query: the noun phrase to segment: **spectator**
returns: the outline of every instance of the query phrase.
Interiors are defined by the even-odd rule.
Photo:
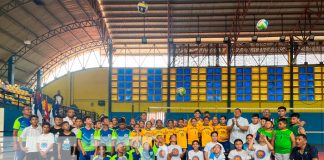
[[[229,160],[237,160],[235,159],[244,160],[250,160],[251,158],[248,153],[248,152],[242,149],[243,143],[244,142],[240,139],[235,139],[237,140],[234,140],[235,149],[230,151],[230,152],[228,156]]]
[[[155,129],[156,123],[156,122],[154,118],[151,118],[150,121],[152,125],[150,129],[153,130]]]
[[[54,139],[54,135],[48,131],[50,131],[50,124],[48,123],[43,123],[42,126],[42,132],[44,132],[40,135],[39,136],[37,142],[37,148],[40,155],[40,159],[45,160],[50,159],[51,155],[52,157],[53,151]],[[57,159],[57,156],[56,157]]]
[[[63,97],[60,93],[60,90],[58,90],[56,95],[54,95],[53,100],[54,100],[53,107],[53,115],[54,117],[58,115],[59,115],[59,109],[63,104]]]
[[[66,121],[65,120],[62,124],[62,132],[60,132],[58,142],[58,159],[63,160],[69,160],[74,159],[74,158],[76,154],[76,135],[72,132],[70,130],[70,126],[68,122]]]
[[[61,118],[58,114],[58,116],[54,117],[54,127],[53,125],[50,129],[50,134],[51,132],[54,136],[54,143],[55,141],[53,148],[53,153],[54,153],[53,155],[54,159],[58,159],[57,154],[58,156],[58,150],[57,150],[58,148],[57,143],[60,132],[62,132],[63,131],[61,127],[62,121],[62,116]]]
[[[294,134],[290,130],[286,128],[287,124],[287,120],[284,118],[278,120],[278,130],[275,130],[273,133],[272,142],[271,142],[274,147],[275,152],[275,156],[276,160],[289,160],[289,157],[292,149],[295,145],[295,138]]]
[[[239,139],[245,143],[246,133],[248,130],[249,126],[248,120],[245,118],[241,117],[241,110],[238,108],[236,108],[234,112],[234,118],[233,118],[227,122],[227,126],[229,126],[229,131],[231,131],[230,137],[230,141],[232,145],[231,144],[231,148],[234,148],[234,141],[237,139]]]
[[[313,146],[307,143],[307,136],[304,134],[298,134],[296,137],[296,147],[293,148],[291,153],[290,155],[290,159],[293,160],[319,160],[318,154],[318,150]]]
[[[87,116],[87,117],[84,118],[84,121],[85,127],[83,127],[78,131],[77,136],[79,149],[80,153],[79,158],[81,160],[91,160],[95,150],[95,145],[93,140],[94,138],[94,131],[95,131],[92,127],[93,123],[91,118]],[[89,141],[90,140],[92,141]]]
[[[67,110],[67,115],[64,119],[63,117],[63,121],[67,121],[68,122],[70,126],[71,126],[75,125],[73,123],[73,118],[75,117],[75,113],[74,109],[70,108]]]
[[[42,129],[38,124],[38,118],[36,115],[32,115],[30,118],[30,124],[32,125],[24,129],[20,137],[19,142],[21,150],[25,152],[26,154],[26,160],[34,160],[39,159],[39,155],[37,147],[37,141],[38,137],[42,134]],[[23,143],[23,141],[24,139],[26,144],[24,147]]]
[[[38,115],[38,110],[42,116],[43,111],[42,104],[42,95],[40,90],[36,90],[35,94],[34,95],[34,104],[33,115]]]
[[[164,131],[163,124],[162,120],[158,119],[157,121],[156,119],[156,127],[153,131],[152,134],[153,132],[154,137],[157,137],[159,135],[164,136]]]
[[[25,152],[22,150],[19,144],[19,138],[21,135],[24,129],[30,126],[30,119],[31,111],[29,107],[28,106],[24,106],[22,112],[23,116],[18,117],[15,121],[13,127],[13,148],[15,152],[15,160],[23,160],[25,156]],[[25,147],[25,139],[22,139],[22,146]]]
[[[250,123],[248,130],[248,134],[252,134],[253,136],[253,138],[255,138],[257,130],[261,127],[259,116],[256,112],[255,114],[252,115],[252,123]]]

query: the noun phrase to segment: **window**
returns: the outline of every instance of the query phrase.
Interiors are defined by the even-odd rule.
[[[281,67],[269,67],[268,70],[268,101],[283,101],[283,68]]]
[[[191,89],[190,91],[191,85],[191,69],[189,68],[177,68],[176,71],[176,88],[183,87],[186,89],[186,94],[183,96],[177,95],[176,97],[176,101],[179,102],[188,102],[192,99],[190,97],[191,93]]]
[[[252,98],[251,97],[252,90],[251,87],[251,68],[236,68],[236,74],[237,72],[236,79],[236,87],[237,85],[236,91],[237,101],[251,101]]]
[[[206,79],[206,93],[207,101],[211,101],[209,102],[216,101],[221,101],[221,93],[222,81],[222,73],[221,68],[207,68]]]
[[[314,67],[306,66],[308,67],[299,67],[299,93],[300,93],[299,97],[300,101],[314,101]]]
[[[132,100],[132,80],[133,80],[132,76],[133,70],[130,68],[118,68],[118,101],[121,102],[131,102]]]
[[[148,90],[148,102],[161,102],[162,100],[162,69],[154,68],[149,68],[147,72],[147,76]]]

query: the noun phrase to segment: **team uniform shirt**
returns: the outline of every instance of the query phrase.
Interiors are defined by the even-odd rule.
[[[248,134],[252,134],[252,135],[256,134],[258,130],[261,126],[261,124],[259,123],[255,124],[251,123],[252,124],[249,124]]]
[[[275,153],[282,154],[287,154],[291,153],[292,145],[291,139],[290,138],[291,134],[294,134],[289,129],[285,129],[283,130],[276,130],[274,131],[275,137],[275,143],[274,147],[275,149]]]
[[[269,157],[271,157],[271,153],[267,145],[268,144],[262,145],[258,144],[254,144],[253,146],[255,150],[250,152],[252,156],[254,159],[255,160],[268,160],[272,159]]]
[[[200,126],[199,128],[199,132],[201,135],[201,139],[202,147],[205,147],[207,143],[212,141],[211,136],[212,131],[213,133],[213,127],[209,126]]]
[[[116,132],[114,130],[110,129],[105,130],[102,128],[99,133],[100,136],[99,141],[100,139],[100,144],[106,144],[104,145],[108,148],[107,149],[106,151],[108,152],[112,152],[112,142],[116,140],[117,138]]]
[[[274,118],[274,123],[273,127],[276,131],[278,128],[278,122],[280,118],[279,117],[275,119]],[[291,126],[290,118],[289,117],[285,117],[285,118],[287,122],[287,126]]]
[[[223,125],[218,124],[218,125],[214,127],[214,131],[217,131],[218,133],[218,137],[217,141],[220,142],[227,142],[229,139],[229,134],[230,134],[228,130],[226,125],[223,126]]]
[[[265,129],[261,128],[259,128],[257,132],[256,137],[256,138],[254,139],[259,140],[260,134],[264,134],[262,135],[266,136],[267,140],[270,141],[271,141],[273,134],[273,130],[267,131]]]
[[[174,133],[175,134],[177,135],[177,143],[180,147],[185,148],[187,148],[187,128],[175,128]]]
[[[168,147],[165,145],[161,146],[160,145],[157,151],[157,155],[156,153],[157,160],[167,160],[168,152]]]
[[[191,160],[204,160],[204,156],[202,151],[195,152],[194,150],[190,150],[188,153],[188,159]]]
[[[98,155],[94,157],[93,160],[110,160],[110,156],[107,155],[106,157],[101,157]]]
[[[166,144],[170,144],[170,139],[171,135],[175,134],[174,133],[174,129],[173,128],[169,129],[170,128],[164,128],[165,142]]]
[[[138,144],[141,144],[142,134],[143,133],[139,132],[132,131],[130,134],[130,136],[131,142],[136,141],[140,143]]]
[[[197,126],[202,126],[203,124],[203,119],[199,119],[198,121],[197,119]],[[192,126],[191,121],[191,119],[188,120],[188,125],[186,126]]]
[[[287,128],[292,131],[295,136],[298,136],[296,135],[300,134],[300,129],[304,128],[302,127],[301,127],[296,124],[295,125],[291,125]]]
[[[38,138],[37,142],[39,145],[40,151],[47,151],[49,149],[50,145],[54,145],[55,141],[54,143],[54,135],[51,133],[47,133],[49,134],[41,134]],[[52,148],[48,151],[52,152],[53,150],[53,148]]]
[[[74,128],[71,130],[76,136],[80,130],[80,128],[78,129],[79,128]]]
[[[208,158],[212,152],[212,148],[217,144],[221,146],[221,153],[224,153],[225,151],[225,150],[222,144],[221,144],[217,142],[216,143],[212,142],[208,142],[204,148],[204,152],[208,152]]]
[[[241,139],[243,141],[243,145],[246,141],[246,135],[247,135],[246,131],[243,131],[235,124],[232,130],[231,129],[230,137],[230,141],[233,145],[236,138],[237,139]],[[237,120],[238,124],[241,126],[248,126],[249,124],[247,119],[242,117],[239,117]],[[232,123],[232,119],[236,119],[234,118],[230,119],[229,119],[227,123],[227,126],[231,126],[233,122]]]
[[[42,132],[42,128],[39,126],[38,126],[35,128],[34,128],[31,126],[27,127],[23,130],[23,131],[20,136],[21,139],[25,139],[26,145],[25,147],[28,149],[28,153],[34,152],[38,152],[37,146],[37,142],[38,138],[41,134]]]
[[[130,130],[126,129],[117,129],[116,131],[115,129],[116,135],[116,144],[118,144],[122,143],[126,146],[130,146],[129,142],[130,138]]]
[[[229,159],[238,160],[247,160],[251,159],[251,158],[248,153],[248,152],[244,150],[238,151],[234,149],[235,150],[230,151],[229,155],[228,156]]]
[[[128,153],[132,158],[132,160],[140,160],[141,156],[140,152],[138,155],[135,150],[136,149],[131,149]]]
[[[59,134],[58,143],[60,143],[62,147],[61,146],[61,150],[64,152],[68,152],[69,153],[74,147],[75,145],[76,147],[76,136],[72,131],[69,135],[65,135],[64,132],[62,132]]]
[[[154,137],[156,137],[160,135],[163,137],[164,137],[164,129],[162,128],[163,129],[159,129],[155,128],[152,132]]]
[[[182,153],[182,149],[181,146],[177,145],[169,145],[168,148],[168,153],[173,153],[171,152],[179,153],[175,156],[173,156],[172,155],[171,160],[180,160],[181,158],[180,157]]]
[[[197,140],[199,140],[199,134],[198,136],[199,130],[199,129],[196,125],[195,127],[193,126],[189,126],[187,127],[188,139],[188,145],[191,145],[192,143],[192,141]]]
[[[155,156],[153,150],[152,149],[146,150],[144,150],[143,147],[140,151],[141,154],[140,159],[141,160],[154,160]]]
[[[144,143],[149,143],[150,145],[151,146],[152,146],[153,136],[153,131],[152,130],[148,130],[144,129],[140,132],[142,132],[142,145],[144,145]]]
[[[25,128],[30,126],[31,125],[30,122],[30,118],[27,118],[23,116],[19,117],[15,120],[13,127],[14,130],[17,130],[17,137],[20,137],[22,133]],[[25,141],[24,138],[23,141]]]
[[[80,129],[80,130],[77,135],[77,139],[81,141],[82,147],[84,150],[88,152],[89,151],[94,151],[95,149],[94,138],[94,134],[95,130],[92,128],[89,129],[89,130],[84,127],[83,127],[81,128]]]
[[[111,160],[133,160],[133,158],[131,154],[127,153],[123,156],[119,157],[118,154],[116,154],[109,159]]]
[[[209,155],[209,159],[207,160],[225,160],[226,158],[224,154],[222,153],[218,154],[214,153],[212,153]]]

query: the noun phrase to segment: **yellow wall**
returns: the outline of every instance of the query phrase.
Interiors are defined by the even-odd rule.
[[[44,93],[53,97],[57,90],[60,90],[64,98],[64,105],[76,104],[81,109],[97,112],[99,114],[104,113],[108,113],[108,104],[107,100],[108,94],[108,74],[107,68],[94,68],[71,73],[64,76],[43,87],[43,93]],[[171,101],[171,112],[191,112],[196,109],[199,108],[205,111],[207,107],[209,111],[226,112],[227,110],[218,108],[226,108],[227,106],[226,96],[223,92],[227,91],[226,84],[223,91],[222,102],[206,102],[205,100],[188,102],[177,102]],[[251,102],[235,102],[235,86],[233,86],[232,91],[233,95],[232,96],[231,108],[260,108],[260,110],[251,110],[245,109],[245,111],[254,112],[259,112],[266,108],[274,108],[281,106],[289,107],[289,101],[286,97],[284,102],[269,102],[265,100],[254,100]],[[112,112],[132,112],[132,104],[134,107],[134,111],[139,112],[148,111],[148,107],[166,107],[165,97],[163,102],[159,103],[140,102],[136,101],[132,103],[120,103],[115,100],[112,104],[113,105]],[[309,110],[295,110],[299,112],[324,112],[324,101],[317,99],[314,101],[308,101],[304,102],[300,101],[294,101],[294,108],[306,108]],[[105,106],[103,107],[98,106],[98,100],[105,100]],[[151,111],[166,111],[166,109],[151,109]],[[171,96],[175,97],[175,88],[173,87]],[[311,108],[323,108],[319,110],[315,110]],[[259,90],[263,88],[255,88],[254,90]],[[200,96],[204,96],[205,92],[200,94]],[[163,79],[163,84],[165,81],[165,76]],[[254,94],[254,96],[259,96],[258,94]],[[276,112],[276,110],[274,109],[271,111]],[[203,88],[207,86],[199,86]],[[298,93],[295,97],[298,98]],[[257,79],[253,79],[254,82]],[[138,89],[142,89],[139,86]],[[259,94],[262,96],[268,96]]]

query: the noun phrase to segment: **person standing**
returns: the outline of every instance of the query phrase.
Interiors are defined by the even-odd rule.
[[[102,118],[102,126],[103,126],[101,130],[100,131],[100,144],[106,146],[106,149],[107,155],[114,155],[116,139],[116,134],[114,129],[109,128],[109,120],[106,116]]]
[[[230,137],[231,147],[229,148],[233,149],[234,147],[234,141],[237,139],[241,139],[243,143],[243,145],[246,141],[246,137],[249,126],[248,120],[245,118],[241,117],[241,110],[238,108],[236,108],[234,112],[234,118],[233,118],[227,122],[227,126],[229,126],[229,131],[231,131]]]
[[[168,127],[164,128],[165,142],[168,146],[170,143],[170,138],[172,134],[173,136],[174,132],[173,120],[168,120],[167,122],[167,126]]]
[[[19,138],[21,135],[24,129],[30,126],[30,119],[31,111],[29,107],[28,106],[24,106],[22,111],[23,115],[23,116],[18,117],[15,121],[13,127],[13,148],[15,152],[14,160],[23,160],[25,156],[25,154],[21,149],[18,142]],[[23,139],[22,142],[23,144],[21,145],[25,146],[25,139]]]
[[[42,101],[42,94],[40,90],[36,90],[35,94],[34,95],[34,104],[33,115],[38,115],[38,111],[40,111],[41,116],[43,114]]]
[[[195,140],[199,140],[199,129],[197,125],[197,121],[194,117],[193,119],[192,117],[191,122],[192,125],[187,127],[188,140],[187,144],[188,142],[188,150],[192,150],[193,149],[192,144],[193,141]]]
[[[259,144],[257,144],[249,143],[248,150],[253,152],[250,153],[252,153],[254,160],[270,160],[271,158],[271,152],[273,151],[273,147],[269,141],[267,140],[266,136],[261,134],[260,137]]]
[[[258,130],[261,126],[259,117],[260,116],[256,113],[252,115],[252,123],[249,124],[248,133],[246,134],[251,134],[253,135],[253,139],[255,139],[256,135],[256,134]]]
[[[215,127],[214,128],[214,132],[215,130],[218,134],[218,139],[217,141],[224,147],[226,155],[228,155],[228,154],[230,150],[229,133],[230,135],[229,130],[229,126],[226,125],[226,118],[227,120],[226,116],[222,115],[220,118],[220,123]]]
[[[37,149],[39,153],[40,157],[41,160],[49,160],[51,157],[53,153],[54,137],[54,135],[48,131],[50,131],[50,124],[46,122],[42,124],[42,132],[44,132],[40,135],[39,136],[37,140]],[[56,158],[57,160],[57,155]]]
[[[120,144],[120,143],[124,144],[125,148],[126,146],[126,151],[129,151],[130,149],[130,142],[129,144],[130,137],[130,133],[131,131],[126,128],[126,124],[125,119],[121,118],[119,121],[119,128],[115,130],[116,136],[116,144]]]
[[[211,134],[213,131],[213,127],[209,125],[210,122],[209,117],[204,117],[203,120],[204,121],[203,125],[199,126],[199,134],[201,138],[201,146],[204,147],[205,147],[207,143],[212,141]]]
[[[54,127],[53,125],[50,129],[50,134],[51,132],[54,136],[54,143],[55,141],[53,148],[53,155],[54,159],[58,159],[57,154],[58,156],[58,152],[57,148],[58,149],[57,145],[58,139],[60,132],[62,132],[63,131],[61,127],[62,121],[62,117],[58,116],[54,117]]]
[[[37,147],[37,141],[38,137],[42,134],[42,129],[38,124],[38,118],[35,114],[30,117],[30,121],[31,125],[23,130],[23,131],[20,136],[19,143],[21,150],[25,152],[26,154],[26,160],[34,160],[39,159],[39,155]],[[26,144],[24,147],[23,143],[23,141],[24,139]]]
[[[61,160],[68,160],[75,159],[76,149],[76,135],[72,132],[70,130],[70,126],[68,122],[66,121],[65,120],[62,124],[62,129],[63,131],[59,134],[58,145],[58,159]]]
[[[81,160],[91,160],[95,150],[94,135],[95,130],[92,128],[93,122],[92,124],[92,119],[88,116],[84,118],[84,121],[85,127],[82,127],[78,132],[76,138],[77,136],[78,141],[78,145],[80,153],[79,158]]]
[[[53,111],[53,115],[54,117],[58,115],[59,115],[59,109],[63,104],[63,97],[60,92],[60,89],[59,91],[58,89],[57,94],[54,95],[53,100],[54,98]]]

